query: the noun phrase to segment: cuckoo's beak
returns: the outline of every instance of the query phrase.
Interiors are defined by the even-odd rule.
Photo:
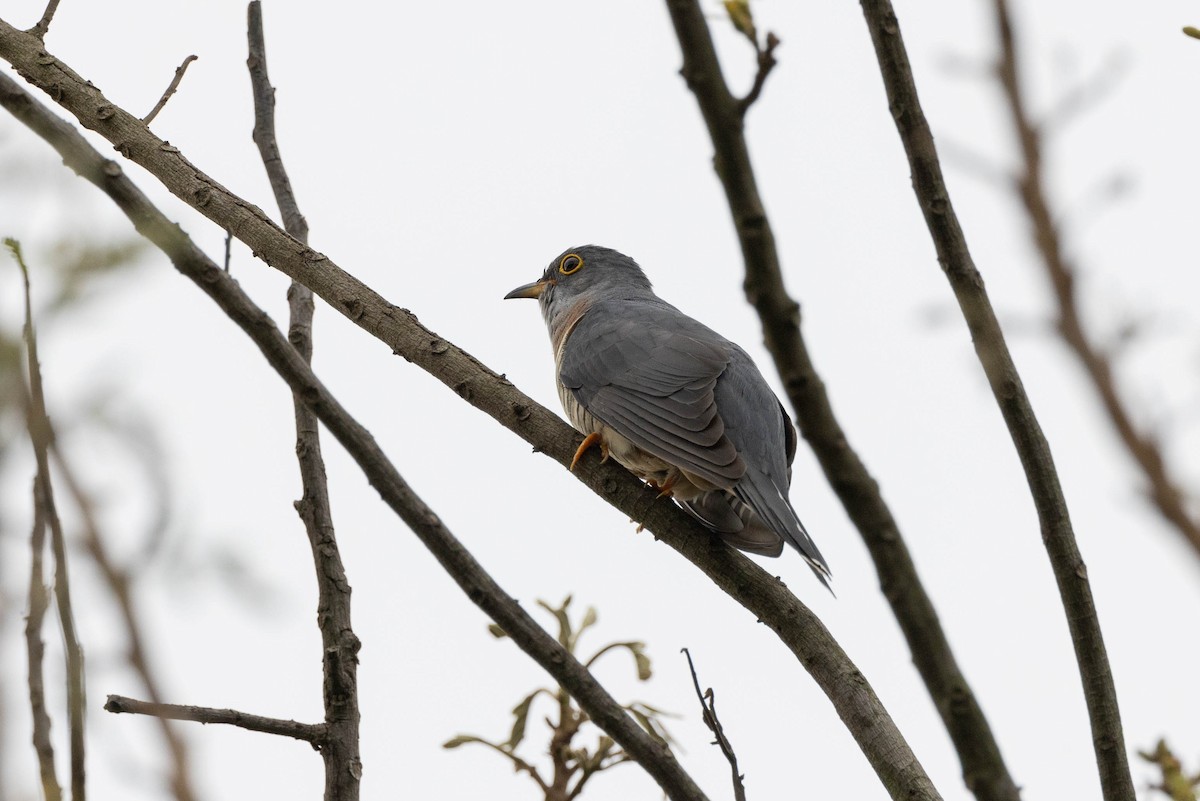
[[[521,286],[511,291],[503,297],[504,299],[523,298],[539,298],[547,288],[556,282],[552,279],[540,279],[540,280]]]

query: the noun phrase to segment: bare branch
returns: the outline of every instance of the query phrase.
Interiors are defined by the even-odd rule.
[[[266,314],[251,301],[232,278],[210,260],[133,185],[117,164],[102,157],[75,129],[55,117],[4,74],[0,72],[0,103],[58,150],[67,165],[108,194],[140,232],[163,250],[178,270],[205,292],[250,336],[271,365],[314,410],[322,422],[354,458],[388,505],[405,521],[474,603],[499,624],[510,637],[578,700],[591,719],[604,730],[663,787],[670,798],[697,801],[706,798],[664,745],[645,732],[588,672],[549,635],[493,579],[410,488],[366,430],[341,407]],[[541,423],[545,446],[565,467],[578,444],[578,437],[559,420],[470,359],[477,382],[492,381],[531,405],[522,409],[509,407],[509,398],[501,398],[507,418]],[[598,493],[611,481],[611,493],[619,492],[627,509],[635,497],[648,505],[656,495],[632,475],[610,464],[597,469],[581,465],[580,471]],[[674,505],[657,504],[647,519],[662,520],[659,516],[670,513],[699,549],[716,546],[718,561],[725,550]],[[422,346],[459,361],[461,352],[426,332],[420,339]],[[827,667],[829,684],[838,684],[846,669],[841,663]],[[388,318],[416,325],[409,314],[388,304]],[[287,236],[256,210],[255,218],[280,236]],[[728,563],[707,567],[713,573],[737,573]],[[800,609],[787,609],[779,614],[800,617]],[[4,24],[0,21],[0,42],[8,41]],[[878,701],[871,694],[869,701],[883,713]],[[368,319],[379,319],[379,307]],[[759,570],[764,582],[775,582]],[[254,208],[241,200],[241,208]]]
[[[41,633],[48,606],[48,592],[45,586],[43,565],[46,529],[45,513],[40,480],[35,478],[33,489],[34,522],[31,534],[31,562],[28,601],[29,610],[26,620],[25,633],[27,649],[28,686],[33,725],[32,740],[38,759],[43,795],[47,801],[61,801],[62,791],[57,776],[53,746],[50,737],[51,720],[46,708],[44,678],[44,644]]]
[[[44,39],[59,5],[60,0],[49,0],[49,1],[40,20],[27,32],[40,40]]]
[[[295,505],[303,522],[312,553],[318,585],[318,621],[323,647],[323,699],[325,714],[325,745],[321,751],[325,768],[325,798],[329,801],[354,801],[359,797],[362,766],[359,745],[360,716],[357,687],[357,655],[361,645],[351,626],[351,590],[337,544],[316,415],[299,394],[293,396],[297,453],[304,496]],[[301,242],[307,243],[308,226],[299,209],[278,148],[274,122],[274,92],[268,77],[261,3],[255,0],[248,4],[248,61],[255,111],[253,133],[287,232]],[[290,317],[288,338],[306,364],[311,364],[313,350],[312,329],[314,306],[312,291],[293,280],[287,292]]]
[[[759,97],[769,74],[777,63],[773,52],[780,43],[779,38],[772,32],[768,32],[766,39],[766,46],[761,48],[755,40],[755,45],[757,60],[757,70],[753,84],[747,95],[737,101],[737,105],[740,117],[744,117],[749,109]]]
[[[261,2],[254,0],[248,4],[248,25],[249,53],[247,65],[250,74],[254,100],[255,120],[252,137],[258,148],[282,217],[285,230],[299,241],[307,243],[308,230],[307,223],[300,211],[278,147],[274,119],[275,98],[274,90],[269,81],[263,31]]]
[[[95,513],[94,506],[56,440],[52,440],[51,452],[68,493],[74,501],[83,522],[83,535],[84,545],[113,596],[128,640],[128,662],[140,679],[152,703],[162,703],[162,693],[147,650],[143,641],[143,626],[138,608],[134,601],[129,573],[118,566],[112,559]],[[171,788],[177,801],[193,801],[196,797],[190,774],[187,748],[178,731],[164,718],[159,718],[160,730],[172,762]]]
[[[682,653],[686,656],[697,697],[701,704],[704,724],[714,733],[716,743],[730,765],[735,801],[746,801],[746,794],[744,784],[744,775],[740,773],[737,758],[731,743],[725,734],[715,709],[715,695],[712,688],[702,692],[694,664],[688,648],[682,648]]]
[[[30,538],[31,550],[30,577],[25,633],[27,650],[28,687],[33,724],[32,741],[38,758],[41,782],[46,801],[60,801],[62,790],[58,780],[53,747],[50,737],[51,722],[45,702],[44,665],[44,643],[41,634],[49,602],[44,573],[45,538],[49,511],[44,492],[43,475],[39,467],[33,483],[33,504],[34,520]],[[24,294],[27,349],[36,357],[36,348],[33,336],[29,274],[18,243],[10,238],[3,242],[10,250],[22,274]],[[35,420],[33,412],[34,400],[28,386],[24,384],[22,395],[26,408],[26,416],[32,439]]]
[[[1050,449],[1025,391],[951,203],[942,173],[930,127],[923,113],[897,19],[890,0],[860,0],[877,56],[890,108],[909,161],[915,194],[926,220],[940,263],[951,285],[968,326],[978,356],[1020,458],[1041,524],[1042,538],[1058,583],[1081,674],[1105,801],[1132,801],[1134,795],[1114,684],[1087,576],[1086,567],[1080,554]]]
[[[780,257],[759,193],[740,119],[720,66],[706,20],[696,0],[669,0],[668,5],[684,59],[682,75],[696,98],[714,146],[714,161],[738,234],[746,269],[745,292],[762,323],[765,343],[773,358],[802,434],[817,457],[829,483],[869,549],[882,588],[908,644],[914,662],[956,747],[966,785],[980,801],[1018,801],[1019,795],[988,722],[956,660],[931,601],[922,584],[897,523],[875,480],[852,446],[834,412],[822,380],[814,366],[801,331],[800,308],[784,287]]]
[[[72,801],[86,801],[85,731],[85,683],[82,646],[79,641],[74,620],[64,534],[56,506],[50,474],[48,452],[54,438],[46,408],[32,310],[29,272],[18,243],[10,238],[4,243],[11,251],[21,270],[24,281],[25,333],[28,376],[28,391],[27,426],[34,452],[37,469],[38,496],[51,537],[51,550],[55,558],[54,594],[65,651]]]
[[[147,715],[173,720],[183,720],[209,724],[224,724],[259,732],[283,736],[311,743],[317,748],[323,745],[325,729],[324,724],[306,724],[295,721],[272,718],[241,712],[236,710],[184,705],[157,703],[133,699],[117,695],[108,695],[104,708],[107,712],[118,714],[123,713]]]
[[[580,443],[580,436],[557,417],[461,349],[421,325],[409,311],[394,306],[327,258],[290,238],[253,205],[237,197],[185,160],[178,149],[158,139],[131,115],[110,103],[99,91],[20,32],[0,21],[0,57],[14,63],[35,85],[54,88],[52,97],[159,179],[167,189],[238,238],[272,266],[309,287],[344,316],[447,385],[462,397],[566,468]],[[727,547],[674,503],[656,503],[657,493],[618,465],[585,460],[572,475],[629,517],[639,521],[708,575],[721,589],[774,631],[821,686],[891,794],[910,801],[941,798],[886,710],[859,671],[822,624],[787,588],[744,556]],[[546,633],[515,605],[410,490],[366,433],[336,405],[303,364],[295,364],[293,348],[279,354],[267,341],[275,330],[257,307],[242,305],[244,296],[225,292],[228,284],[192,258],[205,258],[160,215],[145,218],[140,204],[137,212],[127,211],[141,232],[178,260],[175,265],[190,275],[249,333],[294,391],[303,392],[321,420],[357,460],[386,501],[429,548],[470,597],[575,696],[587,713],[658,780],[671,793],[687,793],[692,785],[661,744],[654,744],[622,711],[616,716],[608,705],[612,699],[573,661],[563,663],[558,651],[536,649]],[[64,160],[123,204],[127,199],[113,188],[122,174],[119,166],[94,154],[80,167],[79,152],[67,148]],[[11,90],[0,88],[0,101],[26,121],[31,98],[4,100]],[[57,146],[61,132],[39,120],[34,129]]]
[[[1018,181],[1019,194],[1031,224],[1031,232],[1058,307],[1057,330],[1064,342],[1080,361],[1102,405],[1125,448],[1140,468],[1148,488],[1147,495],[1164,519],[1180,533],[1200,557],[1200,519],[1188,511],[1186,493],[1168,466],[1158,441],[1150,431],[1138,426],[1120,394],[1109,354],[1089,338],[1084,328],[1077,300],[1076,269],[1065,253],[1060,231],[1044,186],[1042,158],[1042,131],[1031,120],[1022,90],[1018,57],[1013,24],[1006,0],[993,0],[1001,55],[996,71],[1019,144],[1025,171]]]
[[[177,90],[190,63],[198,59],[197,55],[189,55],[176,70],[172,80],[158,102],[154,107],[142,120],[145,125],[149,126],[159,113],[163,109],[170,98]]]

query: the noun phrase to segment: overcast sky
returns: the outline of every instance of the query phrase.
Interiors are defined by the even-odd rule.
[[[744,346],[779,386],[741,291],[742,265],[701,118],[678,72],[681,56],[663,3],[642,1],[376,4],[265,1],[265,21],[281,148],[316,249],[556,411],[550,345],[534,302],[500,300],[566,247],[593,242],[638,259],[662,296]],[[858,4],[764,0],[754,6],[759,28],[780,36],[779,65],[746,122],[752,155],[809,346],[849,438],[878,480],[1026,801],[1100,796],[1086,714],[1069,636],[1023,475],[923,226]],[[750,798],[883,799],[887,795],[824,696],[775,637],[695,569],[508,432],[328,308],[318,306],[315,370],[374,435],[406,477],[501,584],[527,607],[568,594],[600,611],[589,645],[639,638],[647,643],[657,673],[642,685],[620,654],[602,661],[598,674],[620,700],[642,700],[681,715],[670,722],[684,765],[714,799],[729,797],[728,769],[701,722],[680,648],[690,648],[740,757]],[[320,650],[309,547],[290,503],[299,496],[289,394],[246,338],[156,252],[132,271],[99,284],[81,310],[40,330],[50,412],[66,421],[103,388],[111,416],[157,430],[175,505],[167,543],[138,590],[169,700],[315,722],[321,718]],[[1198,768],[1200,561],[1143,501],[1135,473],[1070,356],[1050,333],[1050,299],[1014,198],[996,178],[1015,158],[998,92],[985,71],[996,50],[988,1],[897,3],[922,98],[943,155],[953,200],[1059,467],[1108,645],[1131,752],[1164,737]],[[1091,75],[1109,73],[1108,94],[1056,132],[1047,149],[1050,188],[1064,218],[1091,329],[1105,342],[1130,318],[1151,323],[1120,361],[1120,379],[1139,415],[1163,434],[1169,458],[1192,488],[1200,487],[1198,275],[1195,241],[1200,44],[1179,32],[1200,19],[1194,2],[1015,2],[1031,101],[1040,115]],[[489,637],[485,619],[382,503],[331,439],[325,456],[361,640],[363,797],[534,799],[536,789],[493,752],[439,747],[457,732],[505,739],[514,703],[548,679],[510,643]],[[229,189],[275,213],[253,142],[242,1],[64,0],[46,47],[131,113],[146,114],[187,54],[200,56],[152,128]],[[802,442],[791,497],[832,568],[838,599],[828,596],[794,552],[761,563],[815,610],[865,673],[946,799],[967,799],[955,755],[884,600],[862,542]],[[145,694],[121,664],[122,633],[90,570],[79,568],[79,620],[89,659],[89,774],[94,798],[163,798],[162,759],[151,721],[101,711],[107,693]],[[19,237],[37,274],[64,233],[115,240],[132,232],[110,202],[62,168],[46,144],[0,114],[0,235]],[[304,744],[238,730],[184,725],[203,799],[319,797],[322,760]],[[135,552],[147,522],[145,478],[108,438],[66,433],[65,445],[99,499],[102,519],[123,554]],[[11,609],[2,640],[5,783],[34,798],[36,771],[28,733],[19,613]],[[0,581],[19,609],[26,589],[29,461],[13,460],[2,492]],[[234,244],[231,269],[245,289],[282,321],[286,280]],[[131,165],[128,172],[218,260],[224,235]],[[749,87],[754,56],[711,1],[707,6],[731,84]],[[585,799],[660,798],[636,766],[596,778]],[[0,326],[20,327],[15,269],[0,269]],[[42,0],[3,0],[0,17],[21,28],[37,21]],[[1134,782],[1143,789],[1154,773],[1135,759]]]

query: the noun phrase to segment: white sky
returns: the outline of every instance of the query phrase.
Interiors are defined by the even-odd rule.
[[[662,296],[746,346],[775,383],[756,319],[741,298],[741,260],[696,105],[677,73],[681,58],[662,2],[343,4],[267,1],[265,17],[281,147],[316,248],[555,410],[549,347],[535,303],[500,301],[565,247],[592,242],[619,248],[641,262]],[[879,481],[1026,800],[1099,797],[1086,714],[1063,615],[1021,471],[923,227],[857,3],[756,3],[758,26],[780,35],[779,65],[747,121],[751,148],[791,292],[803,303],[805,336],[851,441]],[[714,799],[729,796],[728,769],[700,721],[680,647],[691,649],[739,755],[751,798],[886,799],[886,794],[823,695],[778,641],[692,567],[505,430],[327,308],[318,308],[316,371],[372,432],[407,478],[508,591],[528,607],[569,593],[601,613],[590,642],[646,640],[657,674],[642,686],[619,656],[599,671],[618,699],[639,699],[684,715],[671,723],[686,767]],[[66,419],[99,383],[111,389],[113,414],[150,423],[161,433],[176,502],[169,559],[149,564],[140,597],[169,699],[315,722],[320,718],[320,652],[308,545],[290,503],[298,496],[289,395],[245,337],[154,253],[128,279],[108,281],[82,312],[40,330],[51,409]],[[1200,565],[1138,496],[1137,478],[1069,357],[1047,331],[1048,296],[1013,197],[971,167],[967,152],[1002,170],[1014,156],[996,88],[982,72],[995,51],[987,1],[897,4],[922,98],[944,155],[953,199],[1058,463],[1113,661],[1129,748],[1149,748],[1162,735],[1198,767]],[[1082,287],[1093,331],[1110,333],[1131,315],[1156,321],[1120,365],[1130,398],[1164,434],[1173,462],[1200,487],[1196,409],[1200,335],[1192,309],[1200,291],[1194,239],[1200,45],[1178,31],[1200,20],[1195,3],[1016,3],[1031,99],[1044,112],[1067,89],[1117,58],[1125,67],[1110,95],[1055,138],[1048,152],[1052,194],[1069,218],[1069,249],[1087,270]],[[439,747],[460,731],[505,739],[511,706],[547,678],[508,642],[493,641],[478,613],[327,438],[334,511],[354,598],[363,716],[364,797],[532,799],[535,789],[493,753]],[[63,2],[46,45],[128,111],[145,114],[188,53],[199,59],[152,128],[230,189],[275,212],[253,142],[243,2]],[[866,674],[946,799],[966,799],[956,758],[883,599],[867,554],[808,451],[800,447],[791,497],[833,568],[839,599],[830,599],[793,552],[765,564],[813,607]],[[119,663],[122,641],[111,610],[78,558],[79,618],[89,657],[92,798],[162,798],[151,722],[101,711],[106,693],[144,694]],[[22,239],[34,268],[63,231],[118,237],[130,229],[111,203],[60,167],[49,149],[7,116],[0,116],[0,161],[21,164],[27,183],[0,188],[0,234]],[[304,744],[223,727],[185,726],[203,798],[320,797],[321,759]],[[67,437],[67,446],[98,496],[111,535],[132,549],[145,523],[143,477],[101,437]],[[11,616],[2,637],[6,779],[34,798],[19,620]],[[3,494],[1,579],[10,600],[25,593],[28,465],[15,465]],[[284,320],[286,280],[235,245],[232,270],[256,300]],[[218,260],[224,235],[130,167],[133,177]],[[660,797],[635,766],[596,779],[589,800]],[[709,3],[731,84],[749,86],[753,57]],[[0,325],[18,329],[15,269],[0,270]],[[42,0],[5,0],[0,17],[23,28],[37,20]],[[1096,205],[1097,190],[1118,174],[1132,184],[1120,203]],[[217,575],[224,558],[249,569],[252,592]],[[1144,788],[1154,773],[1135,760],[1135,783]]]

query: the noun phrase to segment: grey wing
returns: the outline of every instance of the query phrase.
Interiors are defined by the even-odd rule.
[[[735,346],[706,327],[670,306],[647,305],[610,307],[603,302],[591,307],[568,337],[559,368],[560,380],[590,414],[613,428],[642,449],[719,487],[731,487],[743,474],[746,468],[734,444],[727,438],[714,395],[719,378],[728,366]]]
[[[715,399],[721,410],[727,436],[746,462],[746,473],[729,494],[751,508],[768,527],[798,550],[824,584],[830,573],[826,562],[795,512],[788,497],[790,481],[790,463],[795,451],[795,434],[790,421],[775,395],[747,354],[735,345],[731,363],[715,387]]]

